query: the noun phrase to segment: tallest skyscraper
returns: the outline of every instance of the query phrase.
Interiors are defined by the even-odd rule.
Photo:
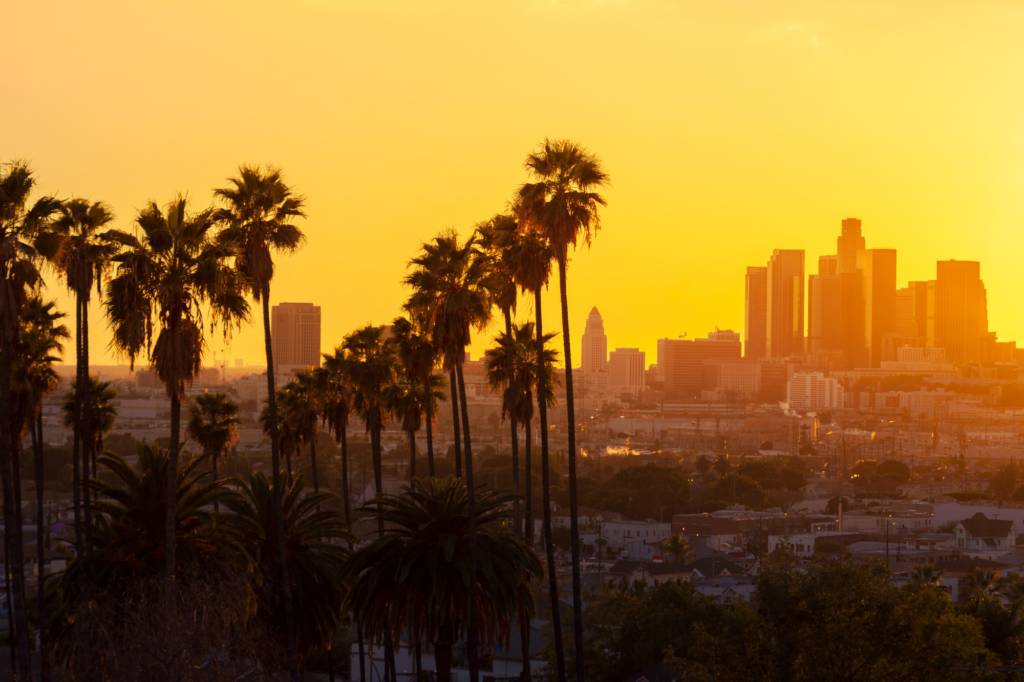
[[[857,258],[857,252],[866,248],[866,240],[862,235],[861,220],[856,218],[842,219],[841,228],[841,234],[837,239],[837,252],[838,260],[836,274],[854,273],[858,271]]]

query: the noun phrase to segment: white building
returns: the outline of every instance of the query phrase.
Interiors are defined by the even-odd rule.
[[[820,371],[811,373],[794,373],[792,377],[787,383],[787,401],[792,409],[813,410],[833,409],[844,407],[844,390],[837,379],[825,377]]]
[[[671,535],[671,523],[667,522],[617,520],[603,523],[602,535],[608,542],[608,547],[615,552],[628,552],[630,558],[650,558],[661,553],[660,544]]]
[[[640,393],[646,385],[646,374],[645,353],[636,348],[617,348],[609,354],[609,385],[614,389],[630,392],[636,394]]]

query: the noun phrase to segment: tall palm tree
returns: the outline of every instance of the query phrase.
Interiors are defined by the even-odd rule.
[[[63,422],[65,427],[72,428],[78,419],[88,419],[91,426],[89,439],[81,441],[83,461],[87,460],[95,466],[97,459],[103,448],[103,438],[116,426],[117,410],[112,403],[118,392],[111,387],[111,382],[100,382],[97,377],[90,377],[88,379],[88,390],[84,392],[78,390],[77,381],[72,382],[71,391],[66,396],[62,406]]]
[[[443,352],[445,367],[454,367],[457,378],[464,438],[465,484],[471,493],[468,497],[470,532],[469,543],[471,548],[474,541],[475,501],[471,437],[463,371],[466,348],[470,344],[472,328],[484,329],[490,318],[493,297],[499,286],[498,278],[491,270],[486,259],[479,256],[474,237],[462,243],[455,231],[445,231],[430,242],[423,245],[421,253],[409,263],[413,270],[405,279],[414,290],[405,308],[419,319],[435,346]],[[467,646],[471,682],[478,681],[477,645],[478,639],[475,605],[476,586],[470,584],[470,607]],[[470,555],[471,568],[475,554]]]
[[[540,561],[526,542],[500,530],[500,522],[509,520],[510,494],[489,490],[479,492],[472,511],[468,490],[457,478],[415,480],[398,496],[386,496],[363,508],[388,529],[384,535],[356,551],[347,569],[353,582],[349,593],[352,610],[371,637],[398,636],[407,631],[415,642],[426,638],[434,648],[438,680],[450,680],[453,648],[470,617],[476,611],[482,640],[489,645],[508,640],[510,624],[522,608],[532,616],[534,602],[527,576],[541,574]]]
[[[152,201],[139,212],[134,232],[111,231],[111,236],[123,249],[113,259],[117,266],[115,275],[108,285],[104,304],[113,333],[112,346],[117,354],[127,356],[132,366],[145,349],[151,365],[164,385],[171,407],[170,441],[167,456],[171,475],[167,475],[165,542],[167,610],[168,624],[174,621],[174,605],[171,593],[175,576],[174,491],[180,444],[181,406],[186,387],[200,371],[205,344],[204,325],[221,326],[225,335],[249,319],[249,306],[244,297],[243,280],[230,266],[231,249],[216,241],[214,210],[188,213],[186,199],[179,195],[163,210]]]
[[[317,426],[321,416],[320,395],[316,380],[316,374],[312,368],[307,368],[297,372],[293,381],[288,383],[292,394],[293,403],[290,407],[293,417],[300,447],[303,443],[308,446],[310,451],[312,480],[314,492],[319,493],[319,482],[316,453]]]
[[[33,449],[37,515],[36,529],[37,565],[40,569],[37,585],[37,620],[46,624],[45,579],[41,568],[45,562],[45,547],[44,482],[42,416],[42,397],[56,389],[60,380],[52,365],[61,359],[64,342],[71,338],[67,327],[59,322],[67,315],[56,310],[56,301],[45,302],[39,296],[29,300],[24,313],[16,362],[25,390],[26,401],[29,405],[27,424]],[[40,666],[41,678],[44,682],[50,681],[49,638],[46,626],[39,629]]]
[[[239,404],[235,402],[224,392],[210,393],[206,392],[197,396],[189,408],[189,418],[186,428],[188,434],[203,450],[204,454],[211,456],[213,479],[218,481],[218,458],[226,455],[228,451],[238,440],[238,427],[241,423],[239,416],[241,408]],[[215,501],[215,512],[219,512],[219,502]]]
[[[506,380],[511,380],[509,391],[512,396],[518,396],[518,391],[515,387],[517,376],[513,366],[515,354],[512,316],[515,311],[518,297],[513,268],[514,246],[518,231],[518,223],[514,215],[497,214],[488,221],[477,226],[480,248],[487,258],[499,285],[494,296],[494,302],[503,313],[505,328],[503,337],[505,345]],[[517,409],[510,409],[504,412],[510,423],[512,465],[514,504],[514,522],[517,535],[521,532],[519,501],[519,473]]]
[[[531,455],[532,447],[531,425],[533,416],[533,391],[538,388],[538,374],[534,338],[534,323],[529,322],[514,327],[513,360],[515,395],[508,379],[507,337],[499,335],[496,345],[485,352],[485,365],[489,384],[493,390],[501,390],[503,397],[503,414],[514,413],[518,416],[518,422],[524,425],[525,442],[524,461],[525,497],[526,509],[524,526],[527,544],[533,545],[533,488]],[[549,342],[556,334],[544,334],[543,339],[545,376],[550,379],[544,383],[545,393],[538,401],[544,400],[545,409],[552,408],[557,404],[554,388],[559,382],[553,370],[558,358],[558,352],[548,347]],[[523,678],[527,682],[531,679],[530,661],[529,620],[521,620]],[[553,564],[553,543],[550,548],[549,563]],[[549,488],[545,493],[546,497],[550,496]],[[548,481],[546,471],[544,481]]]
[[[546,139],[537,151],[528,155],[525,166],[536,182],[523,184],[518,193],[522,219],[543,232],[552,247],[558,265],[562,319],[562,330],[566,376],[566,393],[569,448],[570,527],[572,548],[576,682],[584,682],[584,653],[579,545],[578,503],[576,468],[575,422],[566,273],[570,249],[582,240],[588,247],[600,226],[599,208],[607,203],[599,192],[610,181],[600,161],[595,155],[572,141]]]
[[[89,478],[91,465],[95,474],[95,458],[89,459],[89,443],[93,443],[91,415],[86,407],[86,390],[90,387],[89,374],[88,316],[92,290],[95,284],[98,296],[102,294],[101,281],[118,247],[108,239],[109,226],[114,220],[114,214],[107,204],[75,197],[62,203],[59,213],[48,229],[36,241],[37,247],[56,269],[76,299],[76,388],[73,422],[69,424],[73,429],[73,483],[77,507],[79,494],[84,512],[84,528],[86,536],[92,531]],[[93,576],[91,551],[93,544],[90,538],[85,537],[85,558],[88,569],[80,574],[84,580],[87,574]]]
[[[270,287],[274,272],[273,252],[293,254],[305,241],[305,236],[293,221],[305,217],[305,199],[285,183],[281,169],[273,167],[241,166],[236,177],[228,180],[230,187],[214,190],[225,206],[216,215],[226,225],[221,237],[232,244],[237,254],[235,264],[238,272],[242,274],[255,301],[262,301],[269,404],[273,486],[279,503],[272,508],[276,514],[281,502],[280,460],[270,318]],[[291,673],[294,680],[298,679],[294,616],[289,597],[285,598],[285,615]],[[291,589],[287,561],[280,561],[282,586],[286,597]],[[278,518],[279,557],[285,556],[283,520]]]
[[[511,257],[515,281],[524,292],[534,294],[535,341],[535,356],[538,366],[536,395],[546,395],[557,377],[551,372],[539,370],[548,368],[547,363],[541,359],[546,355],[546,341],[549,337],[543,333],[542,292],[549,282],[553,255],[548,239],[529,223],[526,216],[520,211],[520,234],[513,247]],[[541,456],[543,532],[548,571],[549,595],[551,601],[553,638],[558,679],[562,682],[566,680],[564,649],[562,640],[561,619],[558,603],[558,592],[551,518],[547,406],[546,401],[537,400]]]
[[[12,478],[12,457],[15,434],[11,419],[12,363],[21,318],[30,293],[43,285],[38,266],[39,258],[31,243],[44,228],[59,208],[60,202],[52,196],[43,197],[30,204],[35,188],[34,174],[25,162],[16,161],[0,167],[0,474],[3,490],[5,528],[9,529],[5,537],[10,540],[10,566],[23,566],[21,527],[15,524],[14,485]],[[27,620],[23,572],[16,569],[13,573],[13,607],[17,638],[15,671],[24,671],[27,679],[31,679],[28,654]]]
[[[432,373],[437,363],[437,350],[426,336],[418,331],[413,323],[405,317],[398,317],[392,323],[392,337],[397,345],[397,352],[405,373],[411,383],[419,383],[421,390],[417,393],[421,396],[432,394],[434,398],[424,401],[421,406],[426,427],[427,454],[429,475],[433,477],[435,473],[432,430],[437,401],[446,399],[443,393],[438,393],[437,388],[443,388],[443,382]],[[415,467],[415,446],[412,440],[413,458],[412,462]]]
[[[260,580],[257,587],[257,616],[287,646],[288,637],[282,626],[285,597],[277,576],[281,559],[277,553],[276,520],[279,514],[284,519],[286,555],[294,585],[290,595],[297,618],[297,642],[300,659],[304,659],[313,649],[325,647],[333,638],[341,621],[345,590],[340,578],[349,554],[344,544],[352,540],[338,511],[319,507],[336,496],[330,492],[304,494],[304,478],[299,474],[281,501],[282,508],[275,513],[276,494],[266,476],[258,473],[250,475],[242,487],[242,497],[230,500],[225,504],[235,513],[231,523],[238,528],[242,545],[256,562]]]

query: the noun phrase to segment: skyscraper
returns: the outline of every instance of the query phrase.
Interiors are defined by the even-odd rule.
[[[761,266],[749,266],[746,271],[745,288],[745,357],[755,360],[766,356],[767,290],[767,276],[768,268]]]
[[[597,308],[593,307],[587,319],[585,326],[585,331],[582,337],[581,364],[581,369],[584,373],[595,372],[608,372],[607,338],[604,331],[602,318]]]
[[[857,253],[857,265],[861,275],[863,297],[864,323],[863,331],[862,356],[858,358],[858,365],[864,367],[879,367],[884,355],[884,335],[895,333],[896,319],[896,249],[863,249]]]
[[[730,330],[722,330],[707,334],[707,338],[690,340],[686,339],[658,339],[658,367],[664,368],[665,390],[670,400],[688,400],[700,397],[704,379],[704,364],[706,360],[738,360],[741,356],[741,343],[739,334]]]
[[[274,373],[310,367],[320,367],[321,308],[310,303],[282,303],[273,306],[271,315],[273,366]]]
[[[817,274],[808,277],[808,351],[824,351],[843,350],[843,327],[842,320],[843,300],[842,275],[834,274]]]
[[[951,260],[938,262],[935,291],[934,336],[934,346],[946,348],[946,358],[956,363],[980,361],[982,333],[987,332],[987,312],[984,308],[986,300],[983,283],[980,278],[980,262]]]
[[[803,352],[804,330],[804,250],[780,250],[776,249],[767,265],[766,357],[786,357],[795,352]]]
[[[866,248],[866,242],[861,230],[861,220],[854,218],[848,218],[841,221],[841,234],[837,239],[837,274],[851,273],[857,271],[857,252]]]
[[[636,348],[617,348],[609,354],[609,385],[613,388],[638,394],[646,385],[646,376],[645,353]]]

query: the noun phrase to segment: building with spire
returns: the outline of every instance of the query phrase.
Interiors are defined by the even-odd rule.
[[[597,308],[593,307],[587,319],[582,340],[580,367],[583,373],[598,372],[608,372],[608,354],[607,337],[604,330],[602,317]]]

